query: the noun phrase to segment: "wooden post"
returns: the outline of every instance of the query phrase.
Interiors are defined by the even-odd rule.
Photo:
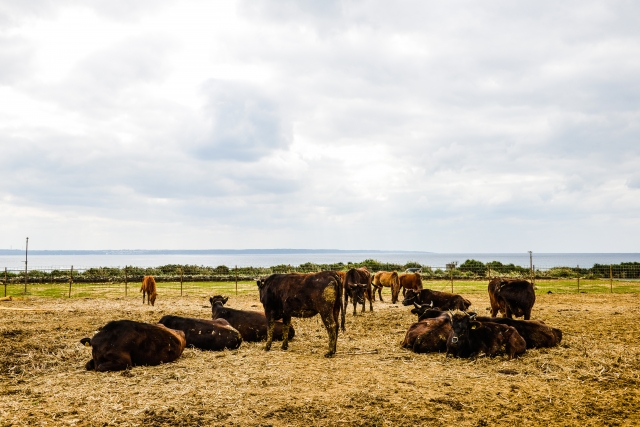
[[[7,269],[5,266],[4,283],[4,295],[6,298],[7,294]]]
[[[453,284],[453,265],[450,271],[451,288],[451,293],[454,293]]]
[[[125,297],[127,296],[128,290],[128,285],[127,268],[129,267],[125,266],[124,271],[125,289]]]
[[[235,292],[237,296],[238,294],[238,273],[237,264],[235,267]]]
[[[183,267],[180,267],[181,274],[180,277],[180,286],[181,296],[183,296]]]
[[[71,266],[70,274],[69,287],[69,292],[68,297],[71,298],[72,285],[73,281],[73,266]]]
[[[28,262],[28,242],[29,238],[27,236],[26,241],[25,260],[25,274],[24,293],[26,296],[27,292],[27,288],[28,274],[28,270],[27,266]]]
[[[612,269],[612,265],[610,265],[610,293],[612,293],[612,284],[613,280]]]
[[[579,264],[577,267],[578,272],[577,283],[577,290],[579,294],[580,292],[580,279]]]

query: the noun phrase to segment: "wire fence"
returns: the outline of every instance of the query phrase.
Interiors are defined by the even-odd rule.
[[[416,272],[420,274],[425,288],[458,293],[484,293],[489,279],[496,276],[527,279],[534,283],[538,293],[640,293],[640,263],[624,263],[613,265],[596,264],[590,268],[572,267],[523,267],[494,262],[485,264],[467,261],[459,266],[453,263],[442,266],[429,266],[412,263],[404,265],[389,264],[368,260],[358,264],[303,264],[299,266],[282,265],[265,268],[259,267],[213,267],[182,265],[171,265],[153,268],[131,267],[36,267],[26,271],[6,268],[0,271],[4,297],[26,295],[56,297],[128,297],[139,296],[139,290],[142,279],[145,275],[154,275],[159,293],[165,296],[208,295],[215,293],[241,293],[258,292],[254,279],[276,273],[305,273],[326,270],[346,271],[350,268],[365,266],[373,273],[380,271]]]

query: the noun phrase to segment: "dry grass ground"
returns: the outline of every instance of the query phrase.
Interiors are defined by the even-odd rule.
[[[62,425],[77,426],[197,426],[220,425],[259,426],[384,426],[443,425],[470,426],[628,426],[640,424],[640,357],[640,294],[539,294],[533,316],[565,331],[561,346],[551,349],[529,350],[521,358],[509,361],[502,357],[471,360],[445,359],[443,354],[416,355],[398,346],[414,318],[406,307],[377,302],[372,313],[347,317],[347,332],[339,336],[337,357],[324,359],[328,338],[318,318],[294,320],[296,336],[285,353],[275,343],[272,352],[264,353],[261,343],[244,343],[237,351],[209,352],[187,349],[177,362],[155,367],[135,367],[129,371],[112,373],[85,372],[84,365],[92,353],[78,342],[112,319],[128,319],[155,323],[165,313],[206,318],[210,315],[205,295],[167,298],[159,297],[155,307],[142,306],[138,297],[114,299],[61,299],[34,297],[0,303],[0,426]],[[260,309],[256,292],[229,299],[230,307]],[[485,313],[489,298],[480,293],[467,295],[478,312]],[[8,310],[4,308],[38,309],[34,311]]]

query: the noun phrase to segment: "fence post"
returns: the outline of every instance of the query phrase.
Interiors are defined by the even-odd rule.
[[[453,278],[453,266],[450,271],[451,288],[451,293],[454,293]]]
[[[237,296],[238,294],[238,273],[237,264],[235,267],[235,292]]]
[[[577,267],[578,272],[577,281],[577,290],[579,294],[580,292],[580,277],[579,264]]]
[[[70,274],[69,287],[69,292],[68,297],[71,298],[72,285],[73,281],[73,266],[71,266]]]
[[[6,298],[7,294],[7,269],[5,266],[4,277],[4,295]]]
[[[610,293],[612,293],[612,284],[613,280],[612,269],[612,265],[610,265]]]
[[[183,267],[180,267],[180,273],[181,271],[180,280],[180,286],[181,296],[183,296]]]
[[[127,297],[128,289],[128,282],[127,271],[128,267],[126,266],[125,265],[124,271],[125,289],[125,297]]]

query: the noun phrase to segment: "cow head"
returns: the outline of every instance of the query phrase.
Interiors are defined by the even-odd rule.
[[[360,284],[351,284],[349,287],[350,294],[354,301],[355,301],[359,304],[360,304],[364,305],[365,303],[364,294],[366,289],[366,285]]]
[[[478,323],[474,321],[470,315],[465,312],[456,310],[455,312],[450,312],[452,327],[447,342],[447,348],[450,353],[451,349],[456,350],[455,353],[457,353],[462,349],[470,345],[470,329]]]
[[[405,297],[402,303],[404,306],[408,306],[414,304],[415,302],[419,302],[418,293],[412,289],[408,289],[407,291],[406,289]]]
[[[210,297],[209,301],[212,306],[217,302],[219,301],[223,306],[228,301],[229,297],[225,297],[221,295],[216,295],[211,297]]]

